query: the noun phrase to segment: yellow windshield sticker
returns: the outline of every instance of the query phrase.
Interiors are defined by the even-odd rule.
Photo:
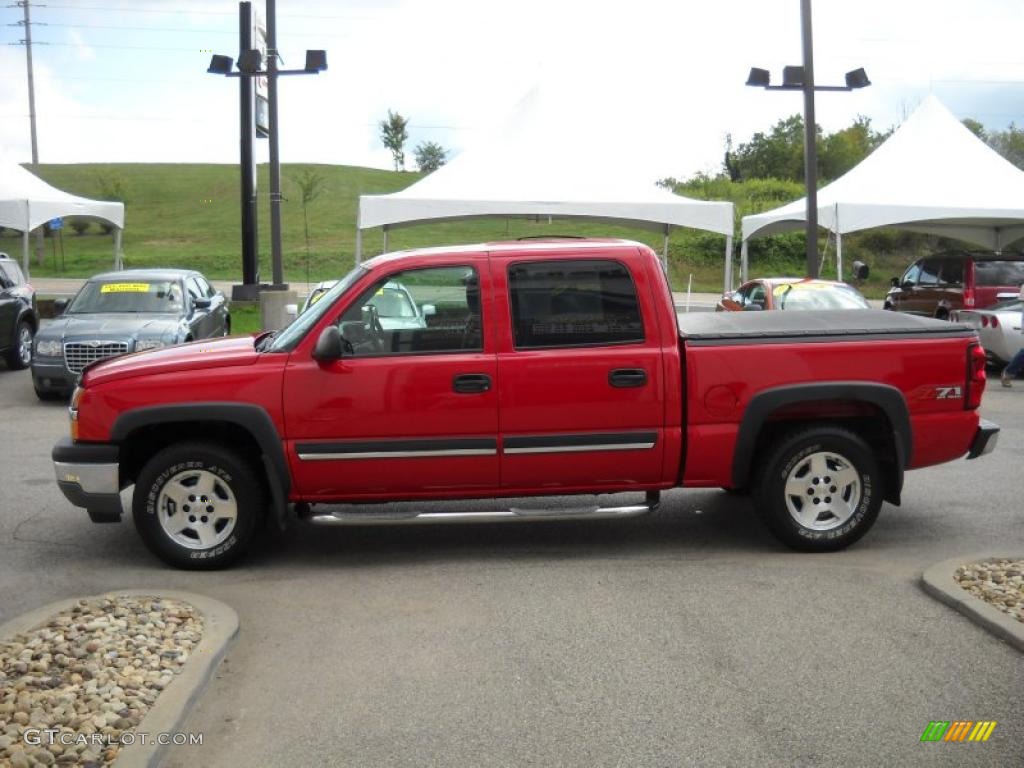
[[[147,293],[150,288],[150,284],[146,283],[110,283],[101,285],[100,292],[104,294],[109,293]]]
[[[310,306],[316,304],[327,292],[320,292],[314,294],[310,300]]]

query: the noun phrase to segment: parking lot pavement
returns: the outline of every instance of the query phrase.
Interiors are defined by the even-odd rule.
[[[622,765],[1019,765],[1024,763],[1024,715],[1020,709],[1024,657],[921,590],[919,574],[933,562],[967,553],[1024,551],[1024,506],[1019,502],[1024,451],[1024,388],[989,388],[983,413],[1005,428],[994,455],[908,474],[903,508],[886,507],[873,531],[851,550],[824,556],[783,551],[753,518],[748,501],[716,491],[672,492],[657,514],[637,520],[425,528],[323,529],[295,527],[280,544],[265,544],[241,566],[225,573],[170,572],[146,553],[129,524],[96,526],[67,504],[54,485],[48,450],[67,427],[62,405],[36,403],[27,374],[0,370],[0,539],[0,621],[50,601],[122,588],[170,587],[206,594],[234,606],[241,618],[241,637],[190,719],[186,730],[203,734],[203,746],[172,749],[168,766],[385,765],[389,766]],[[929,720],[997,720],[997,728],[985,744],[918,743]]]

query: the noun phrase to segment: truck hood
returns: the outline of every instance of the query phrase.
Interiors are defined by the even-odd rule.
[[[125,355],[103,361],[87,368],[84,377],[84,383],[89,386],[124,378],[221,367],[249,365],[256,361],[260,355],[254,348],[254,336],[239,336],[198,341],[171,347]]]

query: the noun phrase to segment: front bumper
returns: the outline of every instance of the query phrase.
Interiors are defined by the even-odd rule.
[[[53,392],[70,395],[76,385],[77,375],[69,371],[65,366],[61,358],[44,358],[34,357],[31,367],[33,382],[36,389],[42,392]]]
[[[997,444],[1000,427],[994,423],[981,418],[966,459],[974,459],[992,452],[995,448]]]
[[[52,456],[58,487],[72,504],[86,509],[92,522],[119,522],[122,514],[119,475],[119,448],[115,445],[88,443],[76,443],[66,436],[53,447]]]

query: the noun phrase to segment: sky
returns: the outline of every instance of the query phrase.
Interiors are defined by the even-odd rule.
[[[801,63],[800,0],[277,0],[278,40],[285,67],[302,68],[305,48],[327,49],[328,72],[280,79],[281,158],[284,163],[309,162],[390,168],[392,155],[381,145],[377,123],[392,108],[410,119],[409,166],[416,143],[434,140],[455,154],[487,138],[540,89],[544,109],[533,116],[551,129],[552,142],[575,142],[592,163],[651,179],[719,171],[727,134],[738,144],[803,108],[800,93],[772,92],[743,86],[751,65],[769,69],[777,81],[784,65]],[[31,0],[40,162],[183,162],[238,163],[238,81],[205,73],[213,51],[237,58],[238,2],[203,0]],[[879,130],[898,124],[931,92],[959,117],[973,117],[992,130],[1024,124],[1024,57],[1019,42],[1024,23],[1022,0],[814,0],[815,76],[819,84],[841,84],[845,72],[863,66],[874,85],[858,91],[817,95],[817,122],[830,132],[865,114]],[[0,9],[0,155],[23,163],[31,159],[24,45],[21,7]],[[257,143],[257,160],[267,160],[266,141]]]

